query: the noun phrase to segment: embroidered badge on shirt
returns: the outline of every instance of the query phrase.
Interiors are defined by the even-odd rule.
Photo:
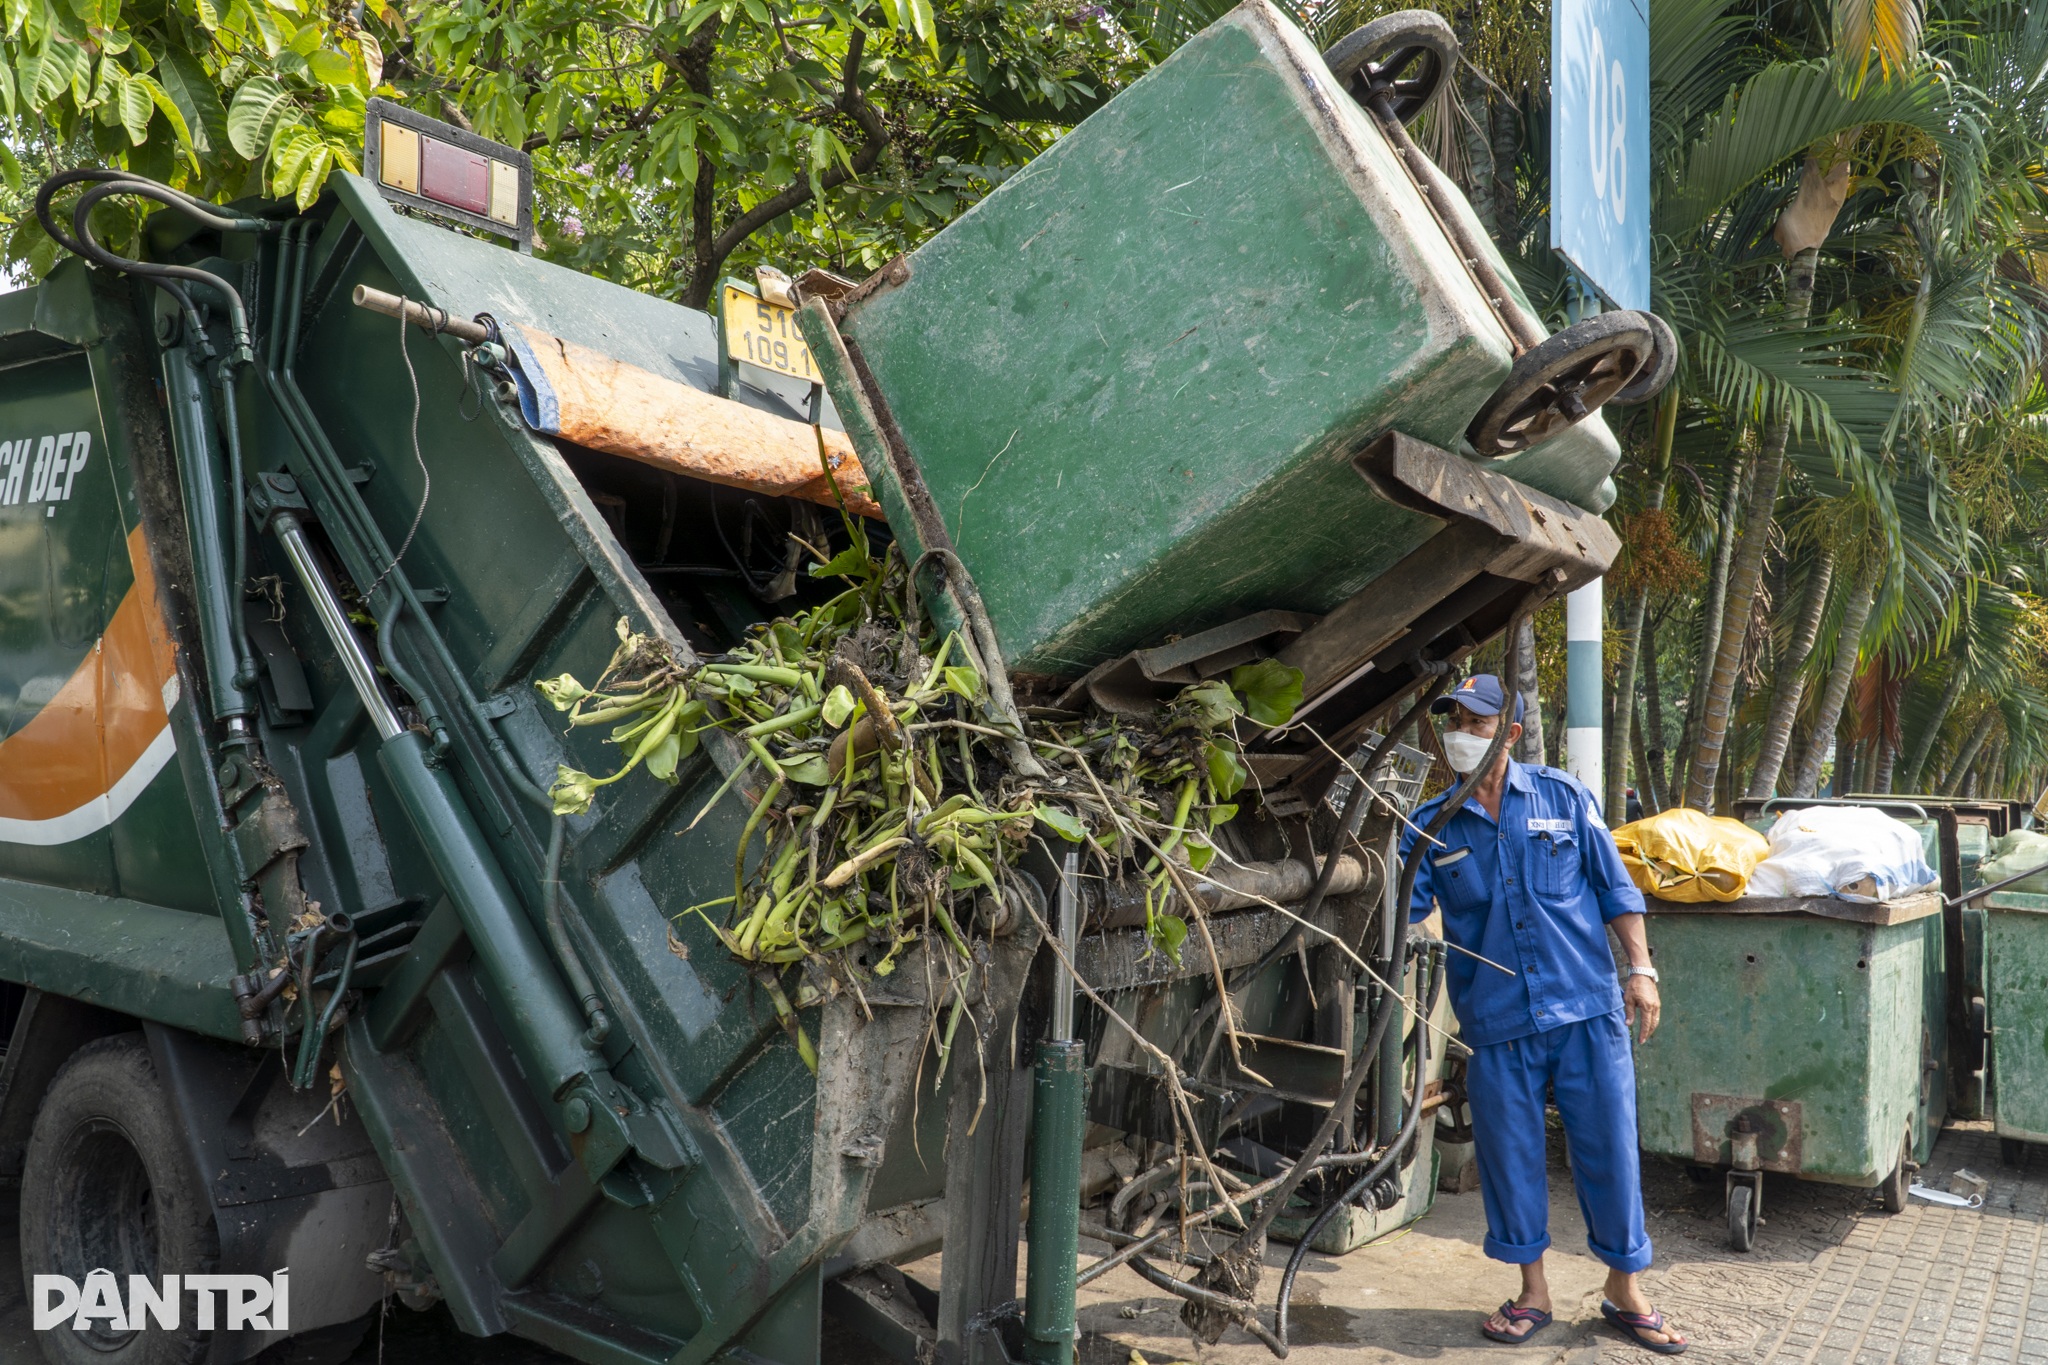
[[[1532,833],[1569,833],[1573,827],[1569,819],[1529,817],[1527,821],[1527,832]]]

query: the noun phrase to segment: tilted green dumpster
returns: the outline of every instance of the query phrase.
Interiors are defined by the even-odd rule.
[[[881,431],[916,463],[936,514],[977,582],[1007,659],[1020,672],[1070,679],[1127,651],[1264,610],[1325,614],[1373,583],[1442,525],[1379,494],[1351,458],[1388,431],[1453,450],[1516,356],[1501,310],[1524,309],[1519,294],[1492,307],[1374,118],[1347,93],[1300,31],[1266,0],[1250,0],[1198,36],[953,224],[838,308],[838,329],[859,376],[835,374],[818,337],[842,412],[863,387]],[[1500,466],[1529,485],[1598,512],[1611,501],[1616,445],[1597,415]],[[897,532],[923,545],[901,489],[874,444],[862,450]],[[1455,192],[1436,206],[1463,224],[1498,276],[1511,275]]]
[[[2048,1008],[2042,1004],[2048,1000],[2048,894],[2008,890],[1992,893],[1984,899],[1987,970],[1986,1021],[1989,1033],[1988,1106],[1998,1135],[2006,1145],[2009,1159],[2020,1155],[2018,1144],[2048,1143]]]
[[[1859,1187],[1883,1186],[1888,1209],[1903,1207],[1907,1163],[1927,1158],[1945,1113],[1946,996],[1940,895],[1931,892],[1877,905],[1818,898],[1683,905],[1648,898],[1650,944],[1662,979],[1663,1017],[1655,1036],[1637,1048],[1638,1115],[1644,1151],[1705,1168],[1730,1168],[1729,1237],[1738,1250],[1749,1250],[1762,1204],[1758,1170]]]

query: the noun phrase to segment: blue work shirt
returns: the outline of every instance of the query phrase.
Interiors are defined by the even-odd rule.
[[[1414,888],[1410,920],[1426,918],[1433,902],[1442,907],[1447,941],[1515,971],[1512,976],[1458,952],[1448,954],[1447,981],[1464,1040],[1475,1046],[1495,1044],[1619,1010],[1623,998],[1604,926],[1619,915],[1644,912],[1643,896],[1631,882],[1591,791],[1567,772],[1508,761],[1498,825],[1475,799],[1468,799],[1439,836],[1445,846],[1424,851]],[[1404,860],[1451,793],[1446,793],[1416,810],[1399,844]]]

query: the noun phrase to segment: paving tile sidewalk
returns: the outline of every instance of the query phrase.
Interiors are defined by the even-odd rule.
[[[2037,1151],[2023,1171],[2000,1166],[1998,1144],[1986,1125],[1967,1125],[1945,1132],[1922,1179],[1940,1189],[1959,1166],[1992,1180],[1982,1209],[1956,1209],[1912,1201],[1902,1214],[1885,1215],[1868,1192],[1769,1177],[1756,1251],[1740,1255],[1726,1246],[1721,1183],[1696,1184],[1675,1166],[1651,1165],[1645,1172],[1646,1202],[1658,1256],[1646,1280],[1654,1298],[1694,1343],[1689,1361],[1832,1365],[1961,1365],[1977,1361],[2048,1365],[2048,1265],[2042,1265],[2044,1223],[2048,1225],[2048,1150]],[[1514,1273],[1479,1253],[1483,1219],[1477,1195],[1441,1196],[1433,1213],[1404,1236],[1313,1267],[1303,1278],[1291,1365],[1367,1365],[1418,1358],[1460,1365],[1491,1361],[1646,1362],[1656,1357],[1621,1340],[1598,1316],[1602,1268],[1584,1252],[1584,1228],[1561,1165],[1553,1162],[1551,1275],[1559,1323],[1525,1348],[1494,1346],[1477,1335],[1477,1319],[1514,1289]],[[1249,1365],[1272,1358],[1247,1336],[1234,1331],[1213,1349],[1194,1347],[1176,1319],[1177,1305],[1136,1277],[1111,1275],[1083,1295],[1084,1365],[1128,1365],[1134,1348],[1149,1362]],[[1275,1247],[1267,1262],[1277,1269],[1289,1248]]]
[[[1770,1177],[1756,1252],[1740,1255],[1726,1248],[1720,1184],[1695,1184],[1676,1168],[1653,1164],[1644,1175],[1657,1260],[1647,1279],[1655,1299],[1695,1342],[1688,1361],[1817,1365],[1965,1365],[1977,1361],[2048,1365],[2048,1266],[2042,1263],[2044,1226],[2048,1226],[2048,1149],[2037,1151],[2025,1169],[2003,1167],[1989,1127],[1971,1124],[1945,1133],[1923,1178],[1939,1188],[1959,1165],[1993,1181],[1982,1209],[1954,1209],[1913,1202],[1903,1214],[1884,1215],[1867,1193]],[[1584,1230],[1562,1166],[1553,1165],[1551,1274],[1559,1322],[1526,1347],[1495,1346],[1478,1337],[1476,1323],[1514,1284],[1513,1272],[1480,1254],[1483,1216],[1478,1195],[1441,1196],[1433,1213],[1412,1229],[1346,1257],[1309,1259],[1295,1303],[1293,1365],[1363,1365],[1424,1360],[1446,1365],[1516,1362],[1634,1365],[1656,1358],[1624,1342],[1598,1319],[1602,1267],[1584,1252]],[[1151,1364],[1258,1365],[1273,1357],[1244,1333],[1233,1332],[1214,1348],[1194,1347],[1177,1319],[1177,1302],[1128,1271],[1117,1271],[1082,1291],[1083,1365],[1130,1365],[1134,1348]],[[390,1365],[542,1365],[567,1359],[521,1342],[461,1338],[443,1315],[393,1311],[381,1358]],[[40,1365],[22,1298],[11,1237],[0,1237],[0,1365]],[[824,1365],[867,1365],[879,1359],[836,1342]],[[1275,1246],[1264,1288],[1270,1296],[1289,1248]],[[368,1365],[380,1360],[374,1331],[350,1363]],[[0,1229],[12,1228],[13,1200],[0,1191]],[[936,1273],[936,1261],[913,1268],[926,1278]]]

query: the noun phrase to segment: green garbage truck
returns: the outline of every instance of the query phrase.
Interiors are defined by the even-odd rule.
[[[0,304],[0,1173],[20,1186],[23,1275],[51,1362],[337,1361],[390,1299],[595,1362],[818,1361],[827,1317],[907,1360],[1072,1359],[1074,1279],[1123,1263],[1179,1294],[1210,1339],[1234,1323],[1284,1347],[1287,1318],[1257,1308],[1262,1232],[1283,1211],[1305,1247],[1347,1210],[1427,1207],[1416,1133],[1440,1075],[1428,1028],[1441,948],[1409,935],[1386,854],[1404,801],[1391,742],[1466,657],[1543,600],[1605,572],[1614,442],[1595,410],[1653,392],[1669,351],[1641,314],[1547,337],[1468,213],[1401,128],[1456,58],[1441,21],[1401,15],[1325,57],[1264,0],[1249,0],[923,249],[856,284],[823,275],[730,282],[715,317],[536,260],[524,156],[392,106],[372,105],[363,175],[336,175],[317,204],[208,204],[121,171],[68,171],[43,185],[36,210],[66,258]],[[1173,214],[1124,241],[1100,219],[1165,194],[1207,136],[1236,178],[1205,197],[1204,262],[1120,280],[1141,252],[1178,251]],[[100,239],[109,200],[153,208],[130,256]],[[1035,1231],[1024,1303],[1017,1282],[1027,1172]],[[928,348],[952,300],[953,383]],[[935,1284],[900,1268],[938,1254]],[[1080,1268],[1080,1234],[1112,1249]]]

